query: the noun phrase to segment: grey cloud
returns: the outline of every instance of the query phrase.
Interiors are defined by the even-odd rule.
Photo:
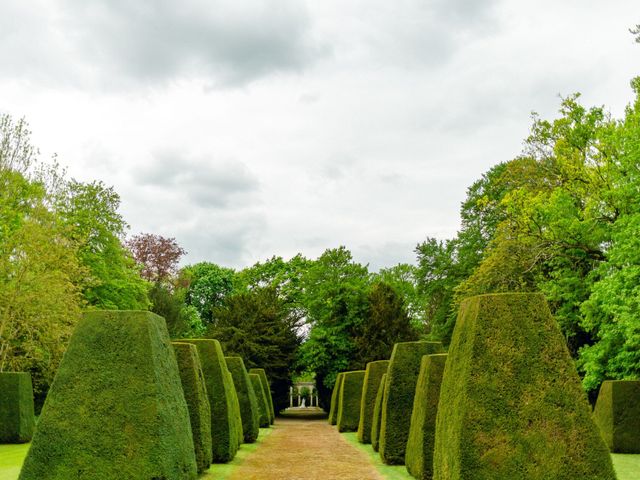
[[[301,71],[325,53],[326,49],[317,45],[311,35],[311,22],[304,5],[294,0],[245,0],[241,2],[230,0],[206,1],[202,0],[135,2],[124,0],[60,0],[35,7],[16,0],[0,3],[0,26],[5,27],[0,30],[0,60],[17,67],[14,71],[29,73],[30,80],[41,76],[49,81],[64,81],[69,83],[90,82],[109,89],[143,83],[165,83],[190,75],[203,75],[211,86],[243,85],[274,72]]]
[[[242,163],[238,161],[213,161],[203,158],[194,158],[171,152],[162,152],[155,155],[152,163],[143,167],[139,167],[134,170],[134,177],[136,181],[143,185],[167,188],[181,192],[200,207],[212,207],[223,208],[233,204],[241,204],[254,194],[259,188],[259,182],[255,175]]]

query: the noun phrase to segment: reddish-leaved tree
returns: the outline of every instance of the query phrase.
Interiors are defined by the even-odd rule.
[[[144,279],[156,283],[168,280],[177,270],[179,260],[187,252],[181,247],[180,247],[174,238],[166,238],[159,235],[146,233],[142,233],[132,237],[126,241],[126,245],[129,249],[137,263],[142,266],[141,275]]]

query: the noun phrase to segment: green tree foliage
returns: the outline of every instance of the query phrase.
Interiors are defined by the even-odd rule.
[[[186,304],[194,307],[197,311],[202,321],[205,326],[212,323],[214,319],[213,311],[224,304],[225,299],[235,291],[235,273],[233,269],[222,267],[210,262],[201,262],[196,264],[185,267],[180,271],[178,282],[179,287],[186,289],[185,300]]]
[[[213,311],[215,321],[210,324],[206,332],[206,337],[214,338],[220,341],[227,356],[242,356],[248,368],[264,368],[271,381],[274,392],[274,400],[277,409],[284,408],[288,401],[288,388],[297,358],[297,353],[300,343],[298,332],[301,320],[294,310],[289,309],[273,287],[260,287],[252,290],[239,292],[227,297],[224,303]]]
[[[82,183],[73,180],[68,182],[62,195],[58,200],[56,207],[57,213],[66,227],[70,229],[71,238],[78,247],[78,254],[81,264],[88,270],[88,276],[83,287],[83,295],[89,305],[99,308],[110,309],[144,309],[148,308],[147,284],[141,277],[130,252],[123,246],[124,233],[128,226],[118,211],[120,198],[113,188],[105,186],[102,182]]]
[[[368,307],[358,334],[353,340],[356,347],[356,361],[365,365],[371,361],[389,359],[395,343],[413,340],[417,340],[417,334],[406,311],[403,299],[392,287],[382,282],[376,282],[370,288],[368,295]]]
[[[0,371],[28,371],[32,373],[36,399],[41,403],[61,359],[71,331],[79,319],[82,302],[77,280],[85,275],[78,261],[76,245],[68,238],[68,232],[48,207],[50,201],[45,184],[31,173],[37,151],[31,144],[29,131],[23,119],[15,124],[10,116],[0,116]]]

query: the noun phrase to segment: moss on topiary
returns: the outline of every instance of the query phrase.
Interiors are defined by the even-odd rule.
[[[269,408],[264,389],[262,382],[259,375],[254,373],[249,373],[249,377],[252,383],[254,390],[256,394],[259,416],[259,426],[262,428],[266,428],[270,426],[270,421]]]
[[[377,452],[379,451],[379,437],[382,412],[382,406],[384,394],[386,387],[387,374],[383,374],[377,391],[373,414],[373,418],[371,432],[371,442],[373,450]]]
[[[381,360],[379,361],[369,362],[366,367],[362,394],[360,418],[357,433],[357,437],[360,442],[366,444],[371,443],[371,429],[373,421],[373,412],[378,390],[382,376],[387,372],[389,360]]]
[[[0,372],[0,443],[25,443],[31,441],[35,425],[33,388],[30,374],[26,372]]]
[[[593,417],[601,432],[602,436],[612,453],[640,453],[640,381],[626,380],[606,381],[601,386],[594,411]]]
[[[336,425],[337,421],[338,411],[338,402],[340,390],[342,386],[343,376],[344,378],[344,372],[340,372],[337,376],[332,392],[330,410],[328,418],[329,425]]]
[[[259,433],[259,417],[257,397],[242,358],[237,356],[225,358],[229,369],[231,373],[236,390],[240,406],[240,412],[244,437],[244,443],[252,443],[256,441]]]
[[[364,370],[345,372],[338,402],[337,428],[341,432],[353,432],[357,430],[359,422],[362,394],[365,372]]]
[[[614,480],[615,476],[609,452],[592,419],[589,404],[562,334],[541,294],[495,294],[468,298],[461,304],[449,351],[442,384],[436,424],[436,444],[434,454],[434,478],[438,480],[480,479],[505,480],[521,479],[534,480]]]
[[[212,457],[212,463],[225,463],[233,459],[238,449],[238,435],[236,423],[234,394],[235,389],[226,365],[220,344],[217,340],[209,339],[183,339],[179,341],[193,344],[197,347],[206,384],[211,411]]]
[[[440,390],[447,354],[434,354],[423,356],[415,393],[409,435],[406,448],[405,461],[408,472],[414,477],[420,480],[431,480],[433,476],[433,454],[435,443],[435,429]]]
[[[181,382],[190,417],[190,422],[198,471],[200,474],[210,467],[212,457],[211,430],[211,415],[204,377],[196,345],[186,343],[172,342],[178,365]]]
[[[197,470],[188,410],[183,393],[177,364],[164,319],[150,312],[134,311],[91,311],[78,323],[46,399],[31,446],[20,474],[20,480],[67,480],[80,478],[90,480],[153,479],[196,479]]]
[[[382,461],[387,464],[404,464],[405,449],[408,437],[416,384],[420,369],[422,356],[430,354],[441,353],[443,350],[441,342],[432,342],[418,341],[416,342],[404,342],[395,344],[392,353],[387,374],[387,384],[383,399],[381,423],[379,437],[379,450]]]
[[[267,398],[267,402],[269,406],[270,424],[273,424],[275,420],[275,414],[270,386],[265,370],[262,368],[253,368],[248,372],[255,373],[259,375]]]

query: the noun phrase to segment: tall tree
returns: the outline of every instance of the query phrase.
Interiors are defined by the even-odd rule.
[[[71,238],[79,247],[79,259],[89,273],[83,288],[83,294],[89,305],[107,309],[146,309],[149,304],[147,296],[147,283],[142,279],[130,253],[123,245],[124,232],[128,226],[118,211],[120,198],[113,188],[105,186],[102,182],[82,183],[73,180],[67,183],[63,196],[58,200],[56,207],[58,214],[71,233]]]
[[[126,245],[132,254],[133,258],[141,266],[140,273],[145,280],[154,283],[166,282],[177,273],[177,268],[181,257],[187,253],[176,241],[175,238],[168,238],[160,235],[148,233],[141,233],[132,237],[126,241]]]

